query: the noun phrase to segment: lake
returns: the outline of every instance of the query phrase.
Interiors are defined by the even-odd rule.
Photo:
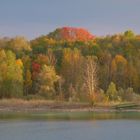
[[[49,112],[47,113],[0,113],[0,140],[136,140],[140,139],[140,112],[120,112],[104,113],[82,112]]]

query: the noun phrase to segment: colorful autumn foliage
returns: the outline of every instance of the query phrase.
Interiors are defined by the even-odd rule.
[[[35,72],[39,73],[40,71],[40,64],[36,63],[37,62],[32,62],[32,70]]]
[[[96,37],[91,34],[86,30],[82,28],[66,27],[62,27],[64,28],[59,28],[57,29],[53,32],[48,35],[48,36],[57,40],[61,40],[72,41],[87,41],[91,40],[95,38]]]
[[[60,97],[66,100],[73,101],[87,101],[90,94],[90,96],[92,103],[96,103],[93,101],[97,99],[106,100],[129,100],[134,99],[135,93],[140,93],[140,39],[139,35],[135,35],[132,31],[126,31],[125,33],[102,37],[96,37],[92,35],[86,30],[82,28],[64,27],[57,29],[53,32],[47,35],[39,37],[29,42],[23,37],[10,38],[6,38],[0,39],[0,98],[7,98],[23,96],[27,97],[31,95],[36,97],[40,96],[44,98],[59,99]]]
[[[3,98],[8,97],[6,98],[14,97],[18,97],[23,96],[23,68],[21,67],[22,63],[20,60],[16,60],[15,54],[11,51],[0,50],[0,98]]]

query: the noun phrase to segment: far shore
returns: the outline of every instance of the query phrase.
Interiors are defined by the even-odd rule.
[[[79,103],[73,102],[67,102],[57,101],[39,100],[30,100],[14,99],[4,99],[0,100],[0,113],[9,112],[38,112],[36,113],[43,112],[140,112],[140,104],[136,103],[126,102],[128,103],[108,103],[96,104],[95,106],[91,106],[89,103],[85,103],[77,102]]]

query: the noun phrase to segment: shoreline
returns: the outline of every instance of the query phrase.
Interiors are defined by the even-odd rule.
[[[116,107],[112,104],[108,104],[96,105],[93,107],[88,103],[80,103],[64,102],[56,101],[38,100],[28,100],[30,101],[19,99],[2,99],[4,100],[0,100],[0,113],[20,112],[22,113],[26,112],[33,113],[57,112],[100,112],[98,113],[107,112],[140,112],[140,106],[139,104],[134,106],[132,103],[128,106],[126,106],[128,103],[123,104],[123,107],[119,105],[122,105],[120,104]]]
[[[0,113],[40,113],[53,112],[57,112],[55,113],[60,112],[66,112],[66,113],[70,112],[68,113],[72,112],[70,113],[75,112],[85,112],[89,113],[91,112],[95,113],[93,112],[98,113],[107,113],[122,112],[140,112],[140,110],[138,109],[125,109],[121,110],[113,109],[98,109],[96,108],[92,109],[94,108],[79,109],[46,109],[42,108],[30,109],[25,108],[23,109],[10,108],[6,108],[2,109],[0,107]]]

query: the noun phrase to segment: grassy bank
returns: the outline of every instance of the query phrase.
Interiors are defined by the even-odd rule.
[[[39,112],[56,111],[95,111],[99,112],[110,111],[140,111],[140,104],[136,103],[124,102],[122,103],[118,102],[100,103],[99,105],[99,103],[94,106],[92,106],[88,103],[84,103],[78,102],[79,103],[71,102],[58,101],[44,100],[32,100],[14,99],[3,99],[1,100],[0,101],[0,112],[12,112],[10,111],[19,112]]]

